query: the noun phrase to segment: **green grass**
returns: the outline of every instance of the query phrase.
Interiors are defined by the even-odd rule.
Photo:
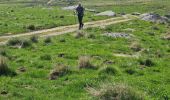
[[[55,7],[41,6],[29,6],[18,4],[14,5],[8,4],[0,4],[0,9],[2,16],[0,16],[1,21],[0,24],[1,29],[0,31],[0,35],[14,34],[19,33],[28,32],[32,31],[45,29],[52,28],[60,26],[75,24],[77,23],[77,18],[75,18],[73,11],[70,11],[62,10],[61,7]],[[86,12],[84,20],[85,22],[90,21],[98,20],[106,18],[109,18],[107,17],[101,17],[93,16],[93,13],[87,12]]]
[[[9,93],[6,95],[0,95],[2,99],[9,98],[7,99],[56,99],[56,97],[61,100],[62,99],[91,99],[96,98],[90,95],[86,89],[89,86],[98,86],[99,84],[107,82],[107,81],[115,83],[123,83],[131,86],[136,89],[146,93],[150,99],[162,99],[170,96],[170,90],[169,79],[168,75],[170,74],[169,69],[169,41],[161,39],[161,36],[170,30],[164,25],[151,23],[143,21],[136,20],[120,24],[108,26],[106,29],[94,28],[89,28],[84,31],[88,34],[93,34],[96,38],[89,38],[85,36],[78,39],[74,37],[74,33],[72,34],[67,34],[55,37],[52,38],[52,42],[46,45],[43,38],[40,38],[38,43],[33,43],[30,47],[19,49],[14,49],[10,47],[6,46],[1,46],[6,50],[6,54],[9,59],[8,64],[12,69],[16,70],[20,67],[24,66],[28,70],[24,73],[20,73],[14,77],[0,77],[0,82],[1,86],[0,91],[5,90]],[[98,69],[86,69],[78,70],[78,58],[83,55],[87,55],[91,57],[91,62],[92,64],[101,68],[108,65],[105,61],[108,60],[115,62],[108,66],[117,66],[118,70],[121,71],[121,75],[114,75],[110,74],[102,76],[98,74]],[[71,73],[61,77],[55,81],[48,80],[48,76],[50,72],[55,64],[62,64],[70,67]],[[113,53],[117,53],[134,54],[135,52],[129,47],[134,41],[138,41],[142,46],[145,50],[141,52],[142,57],[138,58],[131,58],[117,57],[113,56]],[[136,31],[129,33],[134,35],[134,37],[130,39],[116,39],[108,37],[102,35],[102,33],[109,31],[114,32],[121,32],[126,28],[131,28]],[[143,61],[149,58],[154,62],[154,65],[149,67],[140,65],[140,61]],[[45,55],[51,56],[51,60],[44,60],[40,58]],[[135,71],[133,75],[126,72],[127,68]],[[146,33],[151,31],[156,33],[153,36]],[[159,27],[159,30],[153,30],[153,26]],[[62,53],[65,55],[62,58],[57,56]],[[162,56],[158,57],[156,53],[159,51]],[[60,42],[61,39],[65,39],[65,42]]]
[[[53,37],[41,38],[36,39],[36,42],[32,41],[28,41],[31,37],[26,37],[22,40],[27,40],[30,45],[23,48],[14,48],[13,46],[7,45],[0,46],[0,55],[7,57],[7,66],[13,71],[17,73],[15,76],[0,76],[0,99],[18,100],[50,100],[75,100],[75,98],[79,100],[84,99],[91,100],[98,99],[98,97],[91,95],[87,88],[91,87],[101,89],[101,84],[107,85],[108,83],[115,84],[123,84],[132,88],[132,92],[144,94],[146,100],[166,100],[170,98],[170,78],[168,77],[170,73],[169,69],[170,63],[169,64],[170,52],[170,41],[161,39],[161,37],[170,32],[169,26],[165,24],[152,23],[139,20],[135,20],[108,26],[105,28],[89,28],[82,31],[86,34],[79,38],[75,37],[76,32]],[[3,16],[0,16],[0,35],[6,35],[10,33],[14,34],[32,31],[26,28],[30,25],[34,25],[36,30],[38,30],[60,26],[65,25],[75,24],[73,13],[69,11],[61,11],[59,6],[48,7],[43,5],[44,1],[38,0],[42,3],[38,6],[32,5],[33,4],[27,1],[18,0],[18,2],[4,2],[0,0],[0,12]],[[110,6],[102,5],[98,6],[99,0],[94,0],[93,3],[97,5],[95,6],[91,3],[89,4],[90,0],[83,3],[89,8],[94,8],[100,11],[109,10],[111,9],[117,13],[121,13],[123,12],[128,13],[137,12],[144,13],[153,11],[163,15],[167,14],[169,7],[169,1],[156,2],[138,3],[133,4],[131,3],[125,4],[121,0],[119,5]],[[62,65],[69,68],[69,73],[65,74],[54,80],[49,80],[50,73],[57,65]],[[90,58],[90,64],[96,67],[92,69],[79,69],[79,57],[86,56]],[[126,32],[133,36],[130,38],[113,38],[102,35],[106,32]],[[86,12],[85,21],[90,21],[104,19],[109,17],[95,17],[90,15],[95,13]],[[138,53],[140,54],[140,58],[126,57],[118,57],[113,54],[124,54],[133,55]],[[131,47],[134,43],[139,44],[141,51],[135,50]],[[147,66],[144,63],[149,59],[153,64]],[[22,67],[26,68],[26,72],[20,72],[18,69]],[[128,29],[131,29],[135,31],[125,31]],[[106,0],[109,2],[114,2],[110,0]],[[109,96],[113,94],[105,94]],[[65,5],[62,1],[62,6]],[[64,15],[64,18],[59,17]],[[166,8],[162,8],[163,5]],[[113,89],[117,87],[113,87]]]

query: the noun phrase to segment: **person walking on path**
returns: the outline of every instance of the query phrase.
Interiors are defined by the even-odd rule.
[[[76,9],[76,12],[78,17],[79,25],[79,30],[83,29],[84,24],[83,23],[84,9],[80,3]]]

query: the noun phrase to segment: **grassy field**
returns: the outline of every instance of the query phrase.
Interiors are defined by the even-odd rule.
[[[7,2],[2,0],[1,2],[0,0],[0,15],[1,13],[0,20],[0,26],[1,30],[0,31],[0,35],[14,34],[19,33],[29,32],[32,31],[45,29],[52,28],[59,26],[75,24],[78,22],[76,20],[75,22],[75,17],[73,11],[66,11],[61,9],[61,7],[64,7],[69,5],[69,4],[62,1],[58,2],[54,2],[51,6],[47,5],[47,1],[37,0],[38,1],[29,0],[25,1],[19,0],[14,2],[10,1]],[[82,1],[85,7],[89,8],[90,9],[94,9],[98,12],[101,12],[107,10],[112,10],[117,13],[119,14],[124,13],[129,13],[138,12],[142,13],[151,12],[155,12],[163,15],[168,13],[170,3],[166,0],[161,1],[153,0],[149,2],[148,1],[146,2],[141,0],[141,2],[135,2],[135,0],[131,0],[131,2],[125,1],[108,0],[107,2],[103,3],[102,2],[104,1],[96,1],[94,0],[93,3],[89,4],[90,1]],[[109,18],[107,17],[102,17],[92,16],[96,13],[92,13],[87,11],[85,15],[85,17],[84,22],[97,20]]]
[[[169,98],[170,90],[169,79],[168,75],[170,74],[169,69],[169,59],[170,55],[169,51],[169,41],[161,39],[161,36],[170,31],[168,28],[163,25],[159,25],[153,24],[146,22],[137,20],[126,23],[110,26],[105,29],[95,28],[90,28],[85,30],[86,36],[79,38],[75,38],[74,33],[70,34],[63,35],[56,37],[52,37],[52,42],[48,44],[44,43],[44,39],[40,39],[38,43],[32,43],[32,45],[26,48],[19,49],[15,49],[8,46],[3,46],[3,51],[4,49],[6,54],[5,56],[10,59],[8,61],[8,65],[11,69],[16,70],[21,67],[26,67],[26,72],[22,73],[18,73],[18,75],[13,77],[1,76],[0,81],[1,86],[0,90],[4,90],[9,93],[6,95],[1,95],[2,100],[6,98],[13,99],[53,99],[57,97],[59,99],[71,99],[75,98],[80,99],[90,99],[97,98],[89,94],[86,88],[90,86],[93,87],[97,87],[101,84],[110,82],[127,84],[140,91],[147,94],[146,96],[152,99],[162,99]],[[48,80],[49,72],[58,64],[62,64],[68,66],[71,72],[62,77],[54,81]],[[108,37],[101,35],[105,32],[121,32],[126,28],[131,28],[136,31],[128,33],[134,35],[134,37],[127,39],[121,38],[116,39]],[[138,52],[133,51],[129,46],[134,43],[134,42],[140,44],[142,49],[145,49],[139,54],[142,55],[138,58],[134,58],[118,57],[114,56],[115,53],[131,54],[135,54]],[[79,57],[84,55],[90,57],[93,65],[97,67],[96,69],[78,69],[78,61]],[[105,73],[101,76],[98,71],[105,66],[117,67],[120,74],[118,75]],[[141,65],[141,61],[146,61],[144,60],[150,59],[154,64],[148,67],[143,65]],[[159,30],[154,30],[153,27],[159,27]],[[58,57],[63,53],[64,57]],[[154,35],[150,35],[149,33],[155,33]]]
[[[138,19],[101,28],[89,28],[85,30],[79,31],[58,36],[40,38],[35,36],[31,37],[17,38],[11,40],[5,45],[0,45],[0,100],[76,100],[112,100],[114,96],[119,100],[170,100],[170,67],[170,41],[162,38],[168,33],[170,33],[170,26],[166,24],[153,23],[144,21]],[[74,18],[71,11],[60,11],[61,8],[57,6],[48,7],[43,5],[37,6],[25,7],[27,6],[20,3],[16,5],[14,4],[8,5],[0,0],[0,11],[2,15],[0,18],[0,34],[3,35],[7,33],[19,33],[33,31],[26,28],[30,25],[36,26],[35,30],[65,25],[75,24]],[[168,3],[158,4],[160,2],[153,2],[145,4],[137,2],[135,6],[123,4],[123,12],[128,13],[137,12],[143,13],[153,11],[163,15],[167,14],[170,2],[166,1]],[[118,13],[122,13],[122,4],[114,6],[110,6],[102,5],[94,7],[100,11],[111,9]],[[114,38],[103,35],[108,32],[118,32],[130,34],[130,38]],[[85,17],[85,21],[90,21],[108,18],[109,17],[92,17],[89,11]],[[94,8],[88,2],[84,2],[87,7]],[[153,8],[148,9],[149,5],[157,5]],[[162,8],[158,9],[161,5],[165,5],[163,9]],[[97,0],[94,0],[97,6]],[[71,16],[65,16],[65,14],[69,15]],[[18,46],[19,44],[23,46]]]

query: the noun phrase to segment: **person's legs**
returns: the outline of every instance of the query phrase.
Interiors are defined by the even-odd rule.
[[[81,16],[81,28],[82,30],[84,25],[83,22],[83,16]]]
[[[84,25],[82,21],[83,20],[83,16],[82,15],[78,15],[79,25],[79,30],[83,28]]]
[[[82,21],[80,20],[82,20],[80,15],[78,15],[79,26],[79,30],[80,30],[82,25]]]

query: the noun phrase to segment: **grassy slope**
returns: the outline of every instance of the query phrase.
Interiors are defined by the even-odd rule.
[[[0,77],[0,85],[2,86],[0,90],[6,89],[9,92],[7,96],[1,96],[1,98],[20,99],[18,98],[27,99],[57,99],[73,99],[75,98],[80,99],[84,98],[88,99],[92,99],[92,95],[91,97],[86,90],[86,86],[97,86],[102,83],[107,82],[113,82],[124,83],[129,85],[141,91],[145,92],[152,98],[162,98],[166,96],[170,96],[170,92],[169,77],[166,77],[170,74],[169,67],[169,41],[163,40],[159,38],[168,30],[165,25],[161,25],[153,24],[147,22],[141,21],[133,21],[125,23],[116,25],[110,26],[105,29],[96,28],[92,28],[85,30],[87,34],[91,34],[95,35],[96,39],[90,39],[85,37],[78,39],[74,38],[73,34],[67,34],[55,37],[53,37],[53,43],[48,45],[44,45],[42,38],[38,44],[33,44],[33,46],[25,49],[13,49],[9,47],[5,46],[4,48],[7,52],[9,58],[13,58],[8,63],[11,68],[15,70],[23,65],[27,68],[27,72],[20,74],[15,77]],[[108,64],[103,63],[104,61],[109,60],[116,62],[108,66],[118,66],[118,67],[122,73],[120,76],[116,76],[108,75],[101,77],[97,74],[98,70],[89,70],[91,69],[79,70],[77,68],[77,61],[79,56],[86,55],[92,56],[92,60],[93,64],[99,67],[102,67]],[[70,67],[73,72],[54,81],[47,80],[48,75],[50,71],[56,63],[61,63]],[[138,59],[134,58],[129,58],[117,57],[113,56],[113,53],[117,53],[136,54],[129,47],[130,44],[137,41],[138,41],[146,51],[141,53],[142,56]],[[134,38],[128,39],[114,39],[100,35],[103,33],[108,31],[116,32],[120,32],[127,28],[132,28],[136,30],[135,32],[129,33],[135,35],[135,40]],[[139,62],[139,60],[144,60],[149,57],[155,64],[154,66],[141,69]],[[40,55],[41,56],[46,54],[51,56],[53,60],[44,60],[40,59]],[[125,70],[131,68],[136,72],[132,75],[127,74]],[[61,53],[65,53],[65,58],[60,58],[56,56]],[[158,50],[163,57],[157,57],[156,53]],[[159,30],[153,30],[151,26],[155,26],[159,27]],[[147,34],[149,32],[155,32],[155,37]],[[65,39],[67,42],[59,42],[60,39]]]

